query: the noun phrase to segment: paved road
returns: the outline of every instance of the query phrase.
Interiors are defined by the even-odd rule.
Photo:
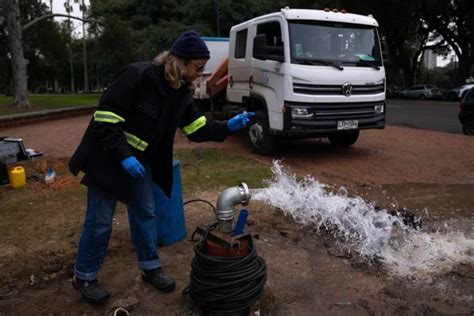
[[[386,123],[390,125],[405,126],[423,129],[459,134],[462,134],[462,130],[461,125],[458,119],[459,107],[459,102],[452,102],[433,100],[392,99],[387,99],[387,116]]]

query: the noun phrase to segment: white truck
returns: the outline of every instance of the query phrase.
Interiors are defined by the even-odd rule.
[[[246,110],[256,113],[246,129],[248,140],[254,151],[260,154],[273,153],[280,138],[327,137],[333,145],[348,147],[355,143],[361,129],[382,129],[385,125],[385,74],[378,32],[378,23],[373,17],[326,10],[309,10],[285,8],[278,12],[261,16],[232,27],[228,42],[224,39],[216,39],[223,45],[228,45],[228,55],[215,54],[210,44],[213,73],[198,79],[195,97],[199,103],[206,99],[211,100],[211,110],[229,115]],[[220,67],[214,66],[220,62]]]

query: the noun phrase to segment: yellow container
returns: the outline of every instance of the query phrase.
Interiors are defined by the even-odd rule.
[[[9,168],[8,172],[9,176],[9,180],[11,187],[15,189],[24,187],[26,184],[26,176],[24,168],[20,166],[16,166],[16,167]]]

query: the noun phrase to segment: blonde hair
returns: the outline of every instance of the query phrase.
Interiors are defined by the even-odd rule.
[[[183,84],[187,84],[183,78],[187,71],[186,64],[189,62],[172,54],[168,51],[165,51],[156,56],[153,61],[153,64],[158,65],[164,65],[165,73],[165,77],[169,82],[172,88],[179,89]]]

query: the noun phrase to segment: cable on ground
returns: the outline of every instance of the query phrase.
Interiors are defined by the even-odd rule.
[[[207,255],[205,252],[204,239],[196,244],[195,249],[195,256],[192,261],[192,265],[191,278],[188,292],[195,303],[205,311],[217,313],[236,313],[249,311],[250,307],[257,301],[262,293],[267,278],[266,273],[266,263],[261,257],[257,256],[253,242],[249,246],[249,252],[246,256],[230,257],[220,257]]]

